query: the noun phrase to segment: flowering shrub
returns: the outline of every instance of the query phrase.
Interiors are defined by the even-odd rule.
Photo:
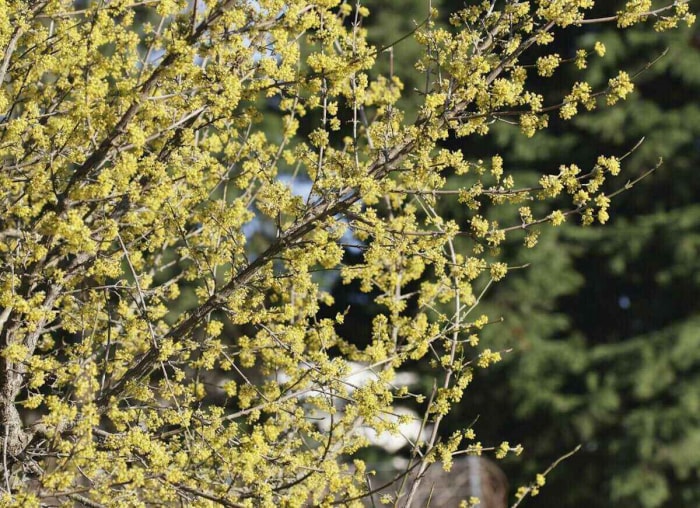
[[[2,505],[25,506],[75,502],[88,506],[138,506],[161,504],[248,506],[360,505],[369,492],[366,465],[354,455],[368,444],[368,431],[396,433],[405,420],[416,419],[425,438],[410,442],[412,482],[400,482],[386,501],[411,506],[425,469],[438,459],[448,468],[453,454],[485,451],[469,426],[441,442],[440,422],[462,398],[474,371],[499,361],[503,352],[479,347],[479,331],[490,321],[474,311],[490,284],[508,275],[497,249],[509,235],[523,235],[526,249],[537,245],[537,228],[579,216],[584,225],[607,221],[610,198],[635,182],[605,194],[602,183],[620,172],[623,156],[605,153],[591,169],[570,164],[543,175],[537,187],[518,187],[499,154],[485,162],[439,146],[444,138],[487,135],[492,121],[514,119],[528,137],[547,127],[549,113],[568,119],[583,110],[613,105],[633,91],[634,70],[620,70],[601,91],[577,81],[565,97],[542,97],[527,81],[553,76],[560,65],[586,66],[586,59],[605,57],[600,41],[567,59],[558,55],[530,56],[531,47],[545,48],[559,33],[585,23],[615,22],[622,28],[652,20],[660,31],[694,19],[684,1],[652,9],[650,1],[629,1],[625,10],[603,18],[586,18],[593,0],[493,1],[469,6],[451,15],[451,29],[437,27],[432,10],[412,34],[425,50],[415,67],[427,77],[424,90],[407,91],[397,77],[371,72],[385,49],[369,45],[361,21],[371,14],[366,5],[329,0],[112,1],[0,0],[0,336],[0,416],[3,426]],[[358,283],[378,307],[367,348],[336,331],[345,314],[322,318],[321,310],[332,303],[319,271]],[[422,362],[435,374],[434,390],[418,394],[396,380],[406,366]],[[470,211],[469,224],[458,224],[436,212],[443,199]],[[424,97],[417,118],[408,120],[396,103],[407,92]],[[472,185],[457,190],[445,187],[450,173],[473,175]],[[513,223],[503,224],[489,217],[494,206],[512,212]],[[405,398],[424,411],[420,418],[394,409]],[[372,375],[361,386],[351,383],[359,363]],[[343,262],[348,248],[362,252],[360,265]],[[501,457],[522,448],[504,443],[491,448]],[[538,200],[548,203],[549,212],[536,217],[530,205]],[[544,475],[520,492],[533,493],[544,484]],[[457,236],[468,240],[469,251],[454,248]]]

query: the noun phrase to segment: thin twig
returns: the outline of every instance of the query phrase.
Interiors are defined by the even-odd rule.
[[[575,454],[581,449],[581,445],[579,443],[574,449],[555,460],[541,475],[546,476],[563,461],[569,458]],[[531,483],[522,494],[522,495],[510,508],[517,508],[531,491],[536,487],[532,484]]]

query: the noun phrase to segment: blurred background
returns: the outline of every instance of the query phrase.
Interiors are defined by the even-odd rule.
[[[553,78],[534,82],[550,103],[565,96],[573,82],[585,78],[596,90],[620,69],[635,73],[668,49],[668,53],[635,80],[635,92],[627,101],[575,117],[566,123],[551,115],[550,128],[527,139],[516,126],[496,122],[489,136],[447,141],[449,148],[461,148],[466,158],[477,159],[500,153],[519,185],[526,184],[566,163],[590,169],[599,154],[623,156],[644,136],[645,142],[626,159],[617,187],[645,172],[663,157],[662,168],[613,201],[609,224],[582,229],[573,218],[563,228],[542,228],[539,246],[529,250],[517,241],[503,249],[511,264],[530,267],[512,272],[490,291],[480,310],[503,324],[486,327],[481,343],[487,348],[514,348],[501,364],[481,372],[444,430],[447,435],[471,420],[481,443],[520,442],[526,451],[518,458],[501,462],[513,491],[579,443],[583,449],[552,472],[540,494],[525,504],[531,507],[613,506],[618,507],[700,507],[700,32],[696,26],[658,34],[648,25],[621,32],[614,23],[569,29],[545,50],[568,58],[579,48],[591,49],[596,40],[607,47],[605,58],[591,58],[582,76],[572,65],[559,67]],[[426,0],[387,0],[364,3],[372,11],[366,25],[375,44],[388,45],[413,29],[427,14]],[[406,84],[404,106],[413,112],[426,81],[404,63],[392,67]],[[420,49],[410,37],[393,47],[394,62],[415,61]],[[434,0],[445,24],[449,13],[471,2]],[[608,16],[624,5],[622,1],[605,1],[590,16]],[[338,308],[345,308],[353,292],[339,284],[334,289]],[[350,314],[347,327],[362,327],[368,319],[359,311]],[[382,73],[390,71],[390,54],[380,58]],[[459,222],[462,208],[445,211]],[[536,51],[522,60],[536,61]],[[460,186],[455,176],[449,186]]]

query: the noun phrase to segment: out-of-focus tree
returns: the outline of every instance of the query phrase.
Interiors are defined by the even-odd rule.
[[[576,59],[576,50],[600,41],[607,48],[603,59],[586,59],[585,81],[599,86],[610,69],[622,67],[635,77],[636,90],[620,108],[597,110],[577,117],[570,123],[551,115],[549,128],[528,139],[515,127],[500,121],[486,142],[455,142],[476,159],[500,150],[518,178],[536,180],[541,167],[555,168],[567,160],[594,161],[600,151],[621,156],[637,146],[626,159],[632,181],[662,156],[664,163],[658,172],[615,201],[610,226],[581,229],[565,223],[562,228],[542,230],[537,249],[522,251],[515,245],[504,249],[511,264],[530,265],[495,287],[483,310],[493,318],[504,317],[504,325],[484,330],[491,344],[515,348],[503,364],[476,380],[472,396],[462,409],[463,418],[481,417],[483,436],[505,436],[526,446],[530,474],[565,448],[584,443],[582,451],[554,475],[533,506],[663,506],[694,507],[700,503],[700,457],[692,451],[700,440],[700,256],[700,209],[697,204],[700,182],[695,175],[700,159],[700,106],[695,92],[700,84],[700,38],[695,27],[659,34],[650,26],[640,31],[621,33],[614,24],[581,27],[558,39],[546,51]],[[562,93],[579,70],[572,64],[559,66],[551,78],[537,83],[546,95]],[[508,472],[515,483],[524,471],[521,462]],[[623,1],[596,11],[624,8]]]

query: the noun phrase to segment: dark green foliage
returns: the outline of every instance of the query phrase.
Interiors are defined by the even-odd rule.
[[[590,48],[596,38],[607,44],[607,57],[589,62],[589,82],[602,85],[616,66],[636,72],[669,48],[669,53],[636,79],[637,91],[626,103],[580,116],[568,125],[553,117],[554,128],[527,140],[511,126],[498,126],[487,147],[480,141],[479,150],[500,149],[508,166],[548,172],[564,163],[576,163],[585,169],[599,153],[622,155],[644,136],[646,141],[626,161],[619,185],[642,174],[662,156],[665,162],[660,170],[614,201],[609,225],[581,230],[568,225],[559,232],[543,231],[540,245],[513,263],[530,262],[530,268],[512,273],[491,293],[489,315],[506,318],[504,325],[487,328],[490,343],[516,348],[496,373],[490,370],[479,379],[463,409],[468,417],[481,413],[480,439],[506,439],[523,443],[530,476],[579,443],[584,445],[580,453],[553,473],[539,497],[527,502],[529,506],[693,507],[700,505],[700,319],[700,223],[698,164],[700,160],[700,106],[696,100],[700,70],[697,31],[683,30],[661,36],[653,31],[617,33],[612,28],[594,35],[583,30],[572,46]],[[511,481],[515,484],[527,482],[520,463],[510,465]],[[565,67],[559,70],[564,89],[569,82]],[[561,91],[545,90],[550,96]]]
[[[377,65],[373,71],[385,76],[399,76],[404,86],[404,93],[398,105],[411,118],[415,117],[420,99],[426,88],[425,76],[411,66],[411,62],[417,62],[421,55],[423,48],[415,41],[413,34],[417,28],[426,22],[428,15],[428,3],[424,0],[406,0],[402,1],[372,2],[368,4],[371,14],[365,21],[365,25],[369,30],[369,40],[379,48],[388,48],[377,57]],[[436,0],[430,4],[438,9],[444,0]]]

